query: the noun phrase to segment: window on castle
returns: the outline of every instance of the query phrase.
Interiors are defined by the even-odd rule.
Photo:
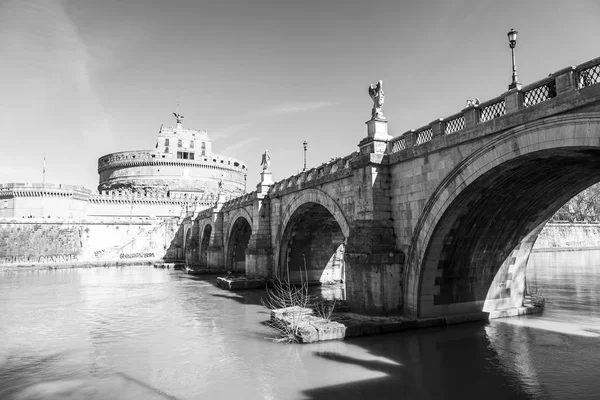
[[[206,143],[204,142],[202,142],[201,147],[201,153],[204,157],[205,154],[206,148]]]
[[[165,147],[165,153],[169,153],[169,147]]]
[[[182,146],[182,139],[178,139],[178,148],[181,148]]]
[[[166,138],[165,141],[165,146],[169,146],[169,138]]]
[[[177,159],[183,159],[183,152],[178,151],[177,154]]]
[[[192,139],[190,142],[190,146],[189,146],[192,150],[194,147],[194,142]]]
[[[195,154],[191,152],[189,154],[189,158],[190,160],[194,160],[195,158]]]
[[[4,208],[8,208],[8,202],[6,199],[4,202]]]

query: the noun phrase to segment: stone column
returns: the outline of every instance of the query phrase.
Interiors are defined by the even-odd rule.
[[[520,89],[520,84],[516,89],[512,89],[505,93],[504,97],[505,101],[506,114],[513,112],[518,111],[524,108],[524,98],[523,93]]]
[[[439,137],[444,135],[444,124],[443,119],[438,119],[431,122],[430,125],[432,129],[432,141],[434,137]]]
[[[558,71],[551,75],[555,78],[556,82],[557,95],[567,92],[577,90],[578,86],[578,82],[575,65],[565,68]]]
[[[480,112],[479,107],[475,106],[473,107],[468,107],[462,110],[465,120],[465,128],[472,128],[476,126],[479,122],[479,114],[480,116],[479,110]]]

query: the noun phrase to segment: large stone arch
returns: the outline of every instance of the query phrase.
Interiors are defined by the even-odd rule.
[[[226,238],[225,249],[225,258],[226,268],[232,270],[240,272],[245,271],[245,251],[247,248],[252,231],[253,223],[251,214],[244,208],[239,208],[232,212],[230,216],[229,221]],[[239,242],[233,239],[237,238],[241,241]],[[244,262],[242,264],[242,257],[244,258]]]
[[[406,264],[405,314],[423,318],[478,313],[487,305],[517,306],[522,299],[523,287],[511,287],[519,276],[524,278],[524,269],[532,246],[543,224],[572,196],[600,180],[600,115],[595,113],[551,117],[508,130],[474,152],[449,173],[426,203],[415,229]]]
[[[274,252],[274,274],[281,276],[282,257],[281,252],[288,244],[289,238],[285,238],[292,228],[289,224],[306,224],[308,221],[302,221],[300,214],[307,213],[308,218],[315,218],[330,226],[332,232],[328,232],[324,245],[331,245],[331,251],[325,250],[323,254],[331,252],[331,259],[323,261],[328,265],[324,271],[316,271],[319,277],[310,275],[309,280],[336,281],[343,279],[343,247],[350,232],[350,227],[340,206],[326,193],[317,189],[307,189],[296,194],[283,210],[276,236]],[[308,229],[326,229],[326,227],[319,225],[319,221],[314,221],[317,225]]]

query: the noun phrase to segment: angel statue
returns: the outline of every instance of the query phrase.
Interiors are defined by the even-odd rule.
[[[270,166],[270,161],[271,157],[270,156],[268,148],[263,154],[262,157],[261,164],[259,164],[263,167],[263,171],[268,171]]]
[[[384,96],[383,85],[382,80],[378,80],[377,84],[369,85],[368,92],[374,103],[372,110],[372,119],[386,119],[383,114],[381,109],[383,105],[384,101]]]
[[[179,124],[183,123],[182,122],[182,119],[185,117],[177,112],[174,112],[173,115],[174,115],[176,119],[176,123]]]

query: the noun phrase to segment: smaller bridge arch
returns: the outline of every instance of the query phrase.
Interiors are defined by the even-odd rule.
[[[284,278],[289,278],[293,283],[308,279],[308,281],[333,282],[345,280],[345,268],[344,255],[346,240],[351,230],[342,211],[335,201],[324,192],[316,189],[307,189],[294,197],[284,210],[277,235],[275,252],[276,268],[275,274]]]
[[[229,218],[230,221],[227,233],[226,252],[226,269],[239,272],[245,272],[246,266],[246,253],[252,232],[252,218],[249,212],[245,208],[241,208],[234,211]]]

